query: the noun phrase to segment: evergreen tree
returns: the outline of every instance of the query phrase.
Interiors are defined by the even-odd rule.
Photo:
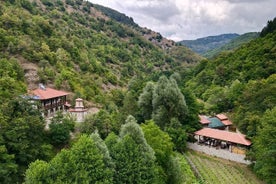
[[[104,141],[103,141],[97,131],[93,133],[90,136],[93,140],[95,143],[97,147],[103,155],[105,166],[109,168],[114,172],[113,170],[114,168],[114,164],[110,156],[108,148]]]
[[[153,104],[152,104],[154,88],[155,87],[153,83],[152,82],[148,82],[144,88],[143,91],[139,97],[138,105],[141,110],[142,115],[145,121],[151,119],[152,114],[153,110]]]
[[[122,126],[118,140],[113,134],[108,137],[106,142],[109,147],[111,156],[115,164],[115,169],[116,173],[114,175],[114,179],[115,183],[134,183],[132,184],[139,183],[152,183],[155,179],[155,172],[156,172],[154,151],[152,149],[147,143],[144,137],[144,135],[139,125],[137,123],[133,116],[129,116],[126,121],[126,124]]]

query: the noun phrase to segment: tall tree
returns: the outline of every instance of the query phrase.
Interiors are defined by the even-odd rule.
[[[144,135],[139,125],[137,123],[133,116],[129,116],[126,121],[126,124],[122,126],[119,138],[113,134],[107,137],[107,144],[109,148],[112,159],[114,160],[116,173],[114,175],[114,179],[115,183],[153,183],[155,176],[155,159],[154,152],[150,146],[147,143],[144,137]]]
[[[167,161],[169,157],[173,152],[173,145],[171,137],[165,132],[164,132],[151,120],[149,121],[148,121],[144,124],[141,125],[143,131],[147,142],[153,149],[157,160],[160,165],[165,166]]]
[[[153,82],[148,82],[144,88],[143,91],[139,97],[138,105],[141,110],[142,115],[145,121],[151,119],[152,114],[153,110],[153,104],[152,104],[154,88],[155,87]]]
[[[186,117],[188,110],[185,100],[185,99],[179,88],[175,80],[174,79],[170,79],[170,80],[166,77],[165,76],[161,76],[158,81],[158,82],[155,87],[153,95],[153,102],[152,100],[153,108],[153,118],[156,123],[164,130],[165,126],[169,124],[172,118],[177,118],[180,122]]]
[[[148,144],[152,147],[155,153],[158,168],[158,178],[157,183],[167,183],[169,174],[168,165],[168,161],[173,153],[173,149],[174,145],[173,146],[172,140],[168,133],[164,132],[151,120],[150,121],[146,121],[146,123],[141,125],[143,131]]]
[[[256,163],[254,167],[254,169],[259,176],[265,180],[268,184],[272,184],[275,183],[276,179],[275,173],[276,169],[276,115],[276,107],[275,107],[271,110],[267,110],[264,115],[261,119],[261,123],[259,129],[257,129],[257,133],[255,138],[253,141],[253,149],[255,152],[256,159]]]

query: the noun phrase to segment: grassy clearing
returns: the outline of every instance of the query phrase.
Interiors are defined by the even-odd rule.
[[[252,172],[246,165],[237,163],[214,157],[201,153],[193,151],[188,151],[185,155],[186,157],[189,161],[199,178],[201,182],[199,183],[210,184],[264,184],[263,182],[256,178],[256,177]]]

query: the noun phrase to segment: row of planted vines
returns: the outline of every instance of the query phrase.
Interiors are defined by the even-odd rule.
[[[200,153],[192,151],[188,151],[185,155],[188,160],[189,160],[190,164],[194,166],[194,169],[198,176],[200,181],[205,184],[236,184],[240,183],[247,184],[261,184],[263,183],[256,178],[256,177],[249,168],[245,165],[213,157]]]

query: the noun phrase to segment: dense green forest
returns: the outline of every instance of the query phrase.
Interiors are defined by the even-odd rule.
[[[1,1],[0,6],[0,138],[0,183],[154,183],[199,183],[184,157],[180,153],[186,152],[186,142],[190,139],[189,134],[200,128],[198,124],[198,113],[210,114],[224,112],[231,116],[234,122],[254,143],[247,157],[255,161],[252,167],[259,177],[270,183],[276,180],[274,175],[275,165],[275,94],[276,88],[275,79],[276,43],[275,21],[269,21],[267,26],[262,30],[260,37],[244,45],[232,52],[219,54],[214,60],[204,60],[187,48],[168,40],[158,33],[140,27],[134,23],[132,19],[118,12],[81,0],[11,0]],[[55,88],[72,92],[69,100],[79,97],[83,98],[87,107],[96,106],[101,109],[97,114],[88,116],[82,124],[76,124],[74,119],[60,113],[50,120],[49,129],[45,129],[46,122],[39,111],[25,96],[29,89],[36,88],[39,82]]]

